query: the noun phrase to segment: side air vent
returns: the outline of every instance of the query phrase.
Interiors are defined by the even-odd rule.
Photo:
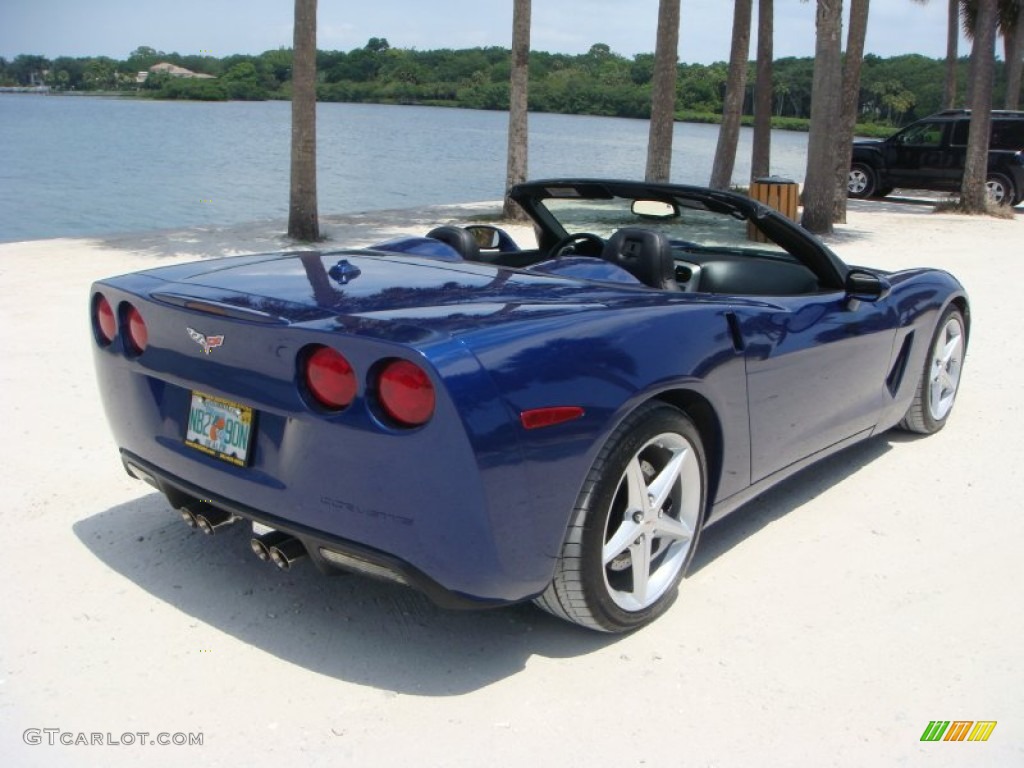
[[[887,387],[891,396],[895,397],[899,389],[903,379],[909,357],[913,344],[914,332],[910,332],[905,338],[891,370],[886,380]]]

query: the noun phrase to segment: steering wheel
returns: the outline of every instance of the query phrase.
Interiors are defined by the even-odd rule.
[[[580,232],[567,235],[559,240],[549,251],[549,258],[558,258],[566,255],[570,252],[578,253],[577,245],[589,244],[591,247],[583,250],[591,252],[583,255],[599,256],[606,242],[596,234],[585,232]]]

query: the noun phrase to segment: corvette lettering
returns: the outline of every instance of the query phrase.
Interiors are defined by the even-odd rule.
[[[365,509],[353,503],[338,499],[326,496],[322,496],[320,500],[321,504],[332,508],[351,512],[371,518],[392,522],[406,526],[410,526],[414,524],[414,519],[374,509]]]
[[[213,335],[207,336],[188,326],[186,329],[191,339],[201,346],[205,354],[209,355],[212,350],[223,345],[224,339],[224,335]]]

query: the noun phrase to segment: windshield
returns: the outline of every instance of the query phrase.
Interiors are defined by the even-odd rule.
[[[667,203],[615,197],[608,199],[548,198],[541,202],[567,233],[591,232],[605,239],[622,227],[639,227],[664,233],[675,245],[683,247],[722,248],[750,250],[760,253],[786,253],[783,249],[771,242],[763,242],[763,236],[738,213],[729,209],[711,210],[700,200],[680,199]],[[656,215],[644,215],[644,211],[655,211]]]

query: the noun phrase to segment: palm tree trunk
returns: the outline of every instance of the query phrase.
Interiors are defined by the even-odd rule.
[[[711,188],[727,189],[731,184],[735,161],[741,119],[746,90],[746,79],[749,55],[749,44],[752,9],[752,0],[735,0],[730,59],[723,109],[723,117],[719,132],[710,183]]]
[[[756,75],[754,95],[754,117],[751,180],[770,175],[771,138],[771,125],[773,94],[773,0],[759,0]]]
[[[961,206],[966,213],[983,213],[987,211],[987,194],[986,183],[991,120],[992,92],[995,64],[995,41],[998,18],[996,0],[977,0],[977,16],[975,20],[971,62],[972,80],[970,84],[972,93],[970,126],[964,173],[961,192]]]
[[[1007,88],[1004,108],[1010,110],[1019,110],[1022,81],[1022,72],[1024,72],[1024,2],[1019,1],[1016,6],[1016,14],[1013,30],[1004,30],[1006,71],[1007,75]]]
[[[288,235],[295,239],[312,242],[320,239],[318,217],[316,171],[316,24],[317,0],[295,0],[293,70],[291,169]]]
[[[505,218],[515,220],[526,220],[526,213],[508,197],[507,192],[513,185],[526,181],[528,165],[528,65],[530,48],[531,0],[514,0],[510,87],[510,99],[506,185],[506,193],[503,210]]]
[[[647,181],[666,182],[670,180],[675,108],[675,88],[677,72],[679,24],[680,18],[680,0],[659,0],[658,22],[654,69],[652,81],[652,98],[648,150],[645,177]]]
[[[836,193],[833,219],[835,223],[846,223],[848,178],[852,155],[852,145],[859,108],[860,85],[870,0],[851,0],[850,23],[843,75],[839,125],[835,135],[835,169]]]
[[[960,5],[959,0],[949,0],[948,7],[948,18],[946,64],[943,98],[943,109],[951,109],[955,107],[957,86],[958,48],[960,29]]]
[[[810,127],[809,131],[802,225],[811,232],[823,234],[832,232],[835,189],[834,136],[838,119],[842,73],[841,58],[842,0],[817,0],[815,60],[812,87]]]

